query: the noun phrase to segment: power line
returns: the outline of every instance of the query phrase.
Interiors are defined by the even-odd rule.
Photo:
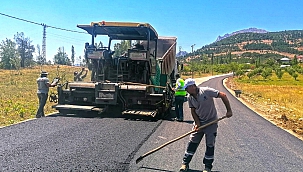
[[[78,41],[85,42],[86,40],[74,38],[75,37],[70,37],[63,35],[57,34],[50,32],[48,32],[48,35],[51,35],[53,37],[58,37],[56,38],[64,39],[65,41],[65,39],[74,41]]]
[[[23,21],[34,24],[39,25],[43,25],[41,24],[27,20],[15,17],[5,14],[1,13],[0,14],[1,15],[12,18]]]
[[[12,16],[2,13],[0,13],[0,15],[1,15],[11,18],[26,22],[33,24],[34,24],[38,25],[43,26],[43,32],[42,49],[42,55],[43,59],[46,59],[46,27],[47,27],[60,30],[71,32],[78,33],[87,34],[89,33],[83,32],[82,32],[66,29],[61,28],[47,25],[43,23],[39,23],[24,19]]]
[[[79,42],[75,41],[77,42],[70,40],[65,40],[61,38],[52,37],[48,37],[49,40],[57,41],[61,43],[66,43],[76,46],[83,46],[83,43]]]
[[[64,29],[56,27],[50,26],[46,26],[48,27],[60,30],[72,32],[78,33],[89,34],[85,32],[81,32],[72,30]]]
[[[76,31],[62,28],[51,26],[40,23],[35,22],[20,18],[12,16],[6,14],[0,13],[0,15],[1,15],[11,18],[19,20],[30,23],[38,25],[44,26],[55,29],[66,31],[78,33],[89,34],[85,32]]]

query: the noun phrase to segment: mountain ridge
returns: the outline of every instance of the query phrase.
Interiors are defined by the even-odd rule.
[[[211,54],[215,57],[225,58],[227,57],[231,58],[250,57],[248,58],[254,57],[254,58],[258,57],[263,56],[267,58],[272,57],[270,58],[280,59],[284,57],[287,57],[291,59],[295,57],[302,59],[303,55],[303,30],[286,30],[282,31],[261,33],[248,32],[235,34],[228,37],[219,41],[203,46],[197,49],[195,54],[201,54],[199,55],[207,54],[207,55]],[[193,56],[190,52],[188,56]],[[196,58],[201,56],[195,56]],[[240,31],[243,32],[243,30]]]
[[[223,35],[225,36],[221,36],[219,35],[214,43],[215,43],[231,36],[242,33],[268,33],[268,31],[266,31],[266,30],[253,27],[250,27],[252,28],[237,30],[239,31],[235,31],[229,34],[229,33]],[[176,57],[180,57],[185,56],[189,53],[185,51],[179,51],[178,53],[177,51]]]
[[[260,29],[252,27],[253,28],[244,29],[233,32],[230,34],[228,33],[223,36],[221,36],[219,35],[216,40],[215,42],[217,42],[221,40],[237,34],[244,33],[267,33],[269,32],[263,29]]]

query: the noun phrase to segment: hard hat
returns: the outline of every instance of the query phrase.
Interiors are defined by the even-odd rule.
[[[188,86],[192,85],[195,85],[195,80],[191,78],[189,78],[185,80],[185,83],[184,88],[185,90]]]
[[[49,74],[45,71],[43,71],[42,70],[41,75],[47,75]]]

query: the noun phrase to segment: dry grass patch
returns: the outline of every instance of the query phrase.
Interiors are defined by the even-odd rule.
[[[78,70],[82,69],[79,67],[64,66],[60,65],[57,71],[57,65],[53,65],[49,66],[38,66],[36,67],[18,70],[0,70],[0,126],[4,126],[12,124],[29,119],[34,118],[38,107],[38,100],[36,92],[37,90],[37,85],[36,80],[40,75],[41,68],[49,73],[48,79],[49,77],[50,81],[58,75],[65,80],[73,81],[73,71]],[[50,107],[54,104],[48,101],[45,107],[45,114],[57,111]],[[57,92],[56,88],[50,88],[50,92]]]
[[[300,74],[296,81],[292,77],[285,73],[280,81],[274,74],[269,80],[265,80],[260,77],[252,78],[254,79],[242,78],[243,79],[235,78],[229,78],[228,83],[229,87],[234,90],[238,89],[242,90],[241,99],[247,102],[257,110],[263,116],[277,125],[285,129],[293,132],[303,138],[303,81],[303,76]]]

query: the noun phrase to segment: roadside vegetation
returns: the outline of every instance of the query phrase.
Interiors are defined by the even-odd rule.
[[[229,78],[227,84],[230,89],[235,90],[242,90],[241,99],[250,104],[258,113],[278,126],[297,134],[303,139],[303,100],[303,81],[303,75],[299,73],[295,80],[292,75],[288,73],[284,73],[282,77],[277,76],[273,71],[267,79],[264,79],[264,76],[258,75],[249,78],[248,76],[238,76],[233,78]]]
[[[46,65],[42,66],[39,66],[17,70],[0,70],[0,127],[20,122],[28,119],[35,118],[35,115],[38,108],[37,87],[36,79],[40,76],[41,70],[44,70],[48,72],[50,81],[54,78],[58,76],[61,78],[61,82],[68,80],[70,81],[73,80],[73,73],[75,70],[80,71],[81,67],[76,67],[61,65]],[[57,111],[50,107],[55,104],[48,101],[45,107],[45,112],[46,114]],[[49,93],[57,93],[56,87],[51,87]]]

